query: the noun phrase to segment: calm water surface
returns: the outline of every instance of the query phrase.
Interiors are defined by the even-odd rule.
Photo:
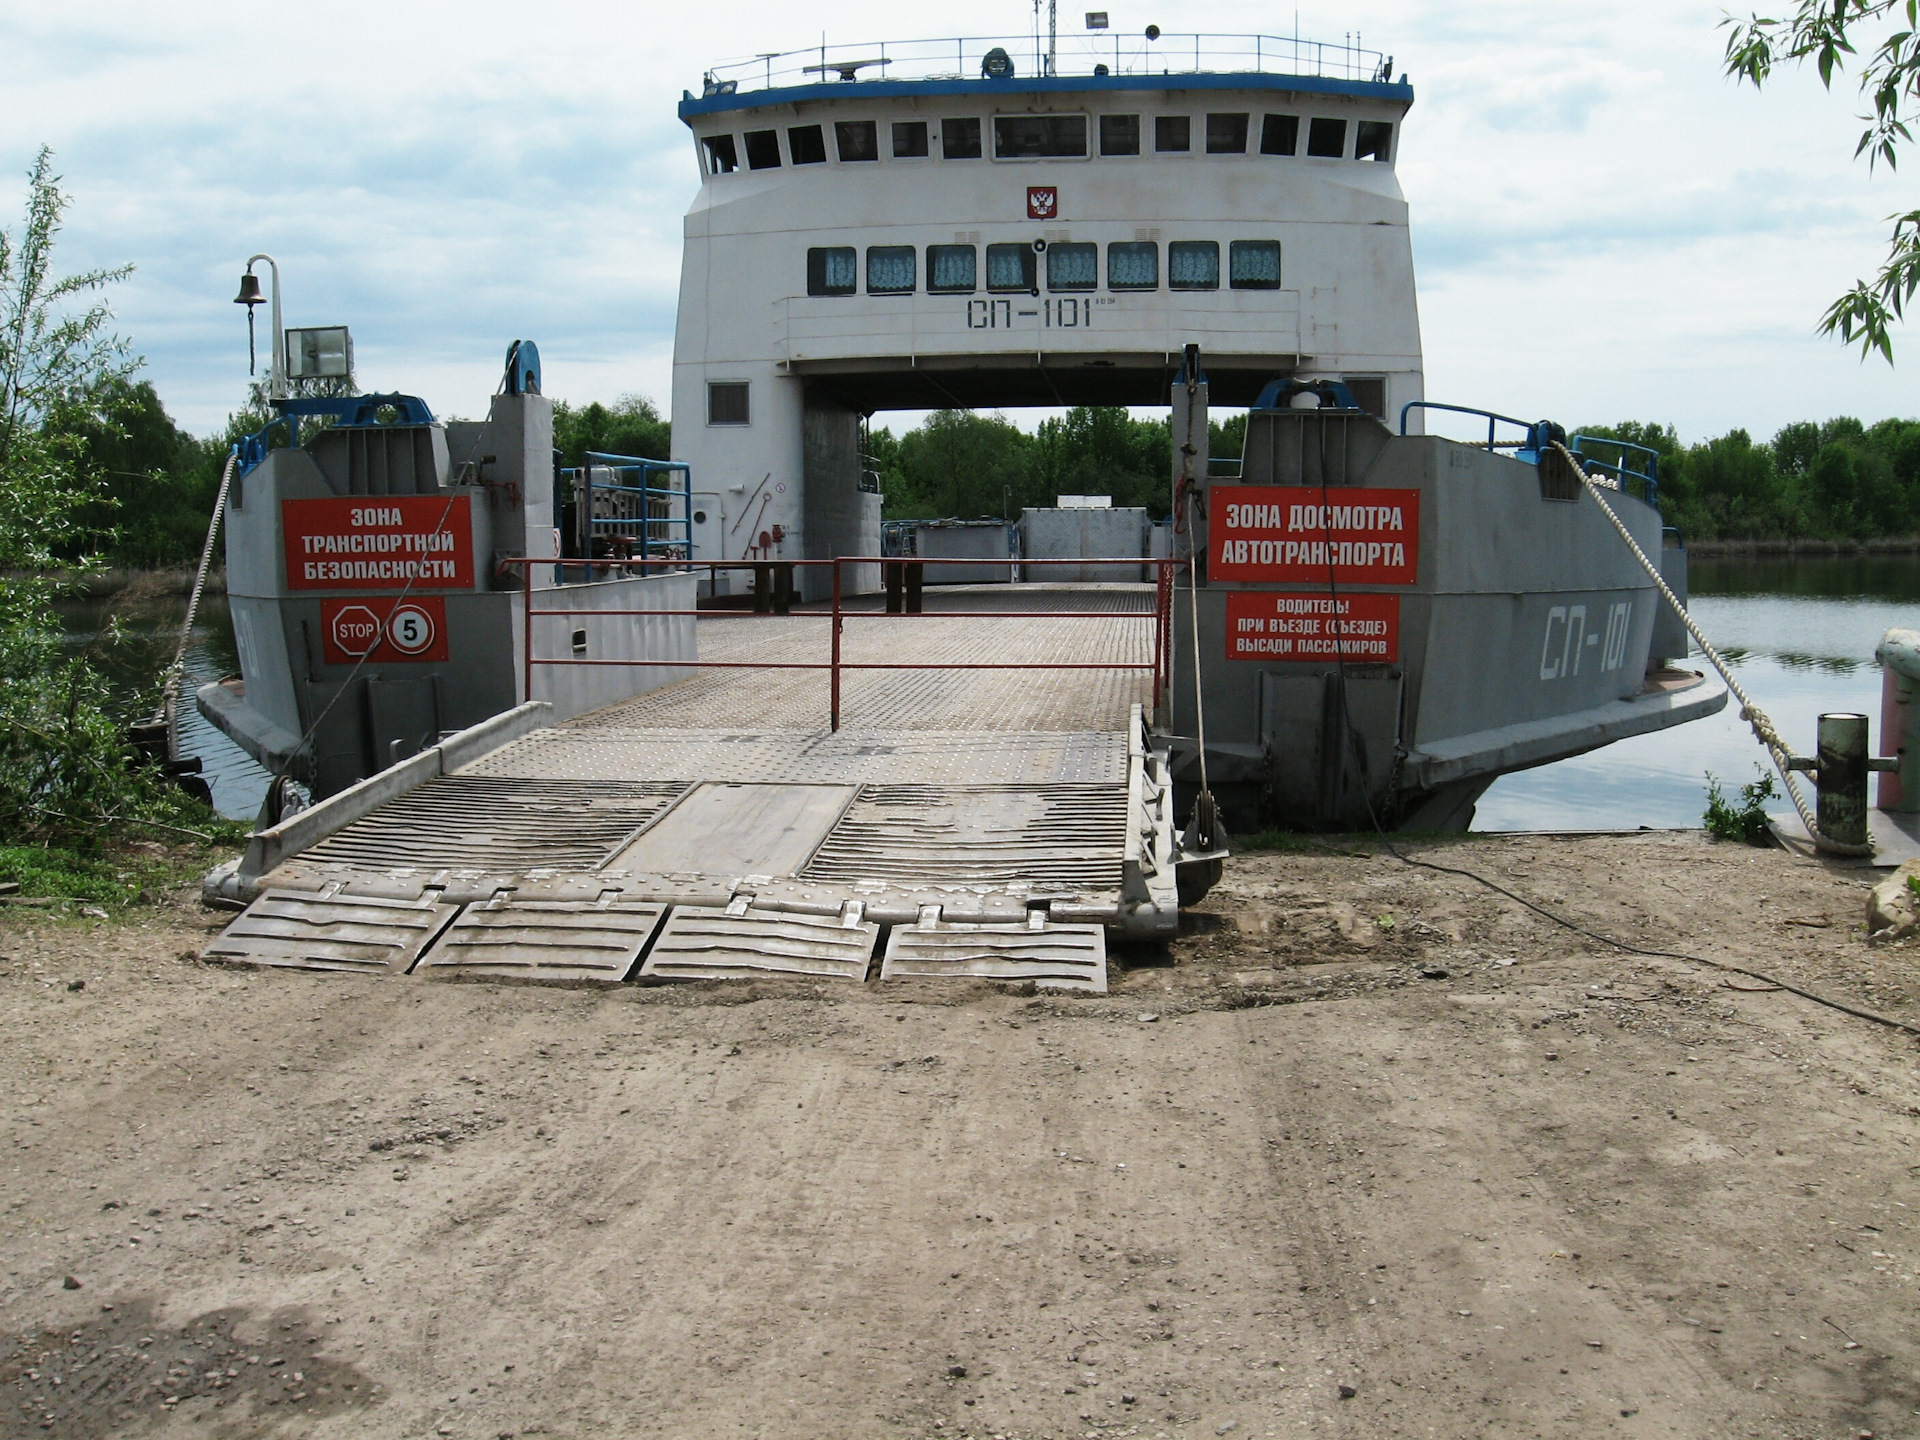
[[[1811,753],[1817,714],[1826,711],[1866,712],[1878,746],[1881,672],[1872,655],[1884,631],[1890,627],[1920,628],[1920,556],[1870,559],[1695,561],[1690,566],[1691,614],[1732,666],[1738,679],[1789,741]],[[1620,742],[1582,757],[1501,778],[1488,792],[1476,811],[1476,830],[1587,829],[1699,825],[1710,771],[1731,791],[1770,765],[1732,701],[1720,714],[1675,729]],[[1695,656],[1692,668],[1709,669],[1704,657]]]
[[[104,673],[122,706],[131,713],[137,705],[153,703],[156,679],[171,660],[188,604],[184,595],[141,596],[131,591],[112,597],[64,602],[59,606],[68,654],[84,654]],[[223,595],[204,597],[185,661],[187,675],[178,709],[182,755],[199,757],[218,813],[231,818],[252,819],[258,812],[269,778],[264,770],[225,735],[204,721],[192,699],[198,685],[239,672],[231,621]]]

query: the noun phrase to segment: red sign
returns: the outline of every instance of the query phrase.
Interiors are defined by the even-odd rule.
[[[287,583],[290,589],[351,590],[384,589],[468,589],[475,584],[469,501],[465,495],[332,498],[282,501],[282,521]]]
[[[444,599],[435,595],[403,598],[370,597],[362,600],[327,599],[321,602],[323,658],[330,665],[351,664],[363,658],[379,663],[446,661],[449,657]]]
[[[1035,220],[1049,220],[1057,218],[1058,210],[1058,197],[1057,186],[1028,186],[1027,191],[1027,218]]]
[[[1226,594],[1226,659],[1276,662],[1341,660],[1391,663],[1398,662],[1399,595],[1370,593],[1281,593],[1234,590]]]
[[[1418,576],[1419,490],[1333,487],[1215,486],[1210,490],[1210,579],[1262,582],[1293,581],[1412,585]]]

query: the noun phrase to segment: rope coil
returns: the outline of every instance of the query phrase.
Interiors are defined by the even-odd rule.
[[[1563,457],[1673,610],[1694,641],[1741,705],[1741,718],[1746,721],[1776,767],[1787,793],[1817,850],[1846,857],[1864,857],[1873,855],[1872,845],[1858,845],[1836,841],[1822,834],[1791,769],[1792,751],[1769,718],[1752,700],[1734,676],[1729,665],[1709,641],[1630,532],[1598,492],[1601,487],[1618,490],[1618,484],[1595,481],[1565,444],[1555,440],[1552,447]]]

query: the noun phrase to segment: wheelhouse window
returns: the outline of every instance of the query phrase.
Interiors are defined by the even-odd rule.
[[[1140,117],[1136,115],[1102,115],[1099,120],[1100,152],[1102,156],[1137,156],[1140,152]]]
[[[989,244],[986,249],[987,289],[998,292],[1031,291],[1036,290],[1036,253],[1029,244],[1021,243]]]
[[[1098,246],[1092,243],[1064,242],[1052,244],[1046,252],[1047,285],[1050,291],[1091,291],[1098,286]]]
[[[1298,147],[1299,117],[1291,115],[1268,114],[1263,117],[1260,150],[1261,155],[1276,156],[1294,156]]]
[[[1384,420],[1387,415],[1387,403],[1386,380],[1384,376],[1343,376],[1344,382],[1362,410]]]
[[[1063,158],[1084,158],[1087,153],[1087,117],[1083,115],[1014,115],[994,117],[995,158],[1000,159]]]
[[[1206,116],[1206,150],[1208,154],[1242,154],[1246,153],[1249,130],[1249,116],[1244,113],[1214,113]]]
[[[827,159],[822,128],[819,124],[792,127],[788,128],[788,148],[790,162],[795,166],[824,163]]]
[[[1159,287],[1159,246],[1153,241],[1110,242],[1107,254],[1108,288],[1115,291],[1154,291]]]
[[[1220,270],[1218,242],[1209,241],[1175,241],[1168,244],[1168,274],[1169,288],[1175,290],[1213,290],[1219,287]]]
[[[1357,127],[1354,159],[1386,162],[1390,161],[1393,127],[1392,122],[1361,120]]]
[[[982,159],[982,122],[977,118],[946,119],[941,125],[942,157],[947,160]]]
[[[729,134],[703,138],[701,143],[705,152],[708,174],[715,175],[732,173],[739,167],[734,137]]]
[[[750,423],[749,395],[749,383],[742,381],[708,382],[708,395],[709,425],[746,425]]]
[[[1343,158],[1345,152],[1347,120],[1317,116],[1310,121],[1307,152],[1309,156],[1324,158]]]
[[[841,296],[855,294],[858,277],[857,252],[853,246],[841,247],[809,247],[807,254],[807,293],[811,296]]]
[[[867,290],[869,294],[905,294],[914,292],[917,285],[917,256],[914,246],[872,246],[866,252],[867,276]]]
[[[782,165],[777,132],[771,129],[746,132],[744,142],[747,162],[750,169],[759,170],[778,168]]]
[[[930,293],[951,294],[972,294],[977,288],[978,256],[976,246],[969,244],[931,245],[927,247],[928,289]]]
[[[1279,242],[1272,240],[1236,240],[1229,244],[1229,284],[1234,289],[1278,289],[1281,281],[1281,251]]]
[[[879,156],[876,121],[838,121],[834,125],[838,158],[842,162],[878,161]]]
[[[1191,118],[1187,116],[1164,115],[1155,117],[1155,148],[1157,153],[1188,153],[1191,148]]]
[[[895,159],[924,158],[929,155],[928,123],[924,121],[896,121],[891,124],[892,154]]]

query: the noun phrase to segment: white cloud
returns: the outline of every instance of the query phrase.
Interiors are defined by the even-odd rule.
[[[21,172],[40,142],[53,144],[74,199],[63,258],[72,266],[133,260],[139,271],[117,298],[121,320],[171,409],[196,430],[215,428],[244,393],[245,327],[230,301],[244,256],[264,248],[285,266],[290,322],[351,323],[365,383],[421,392],[441,411],[477,412],[512,337],[540,341],[553,393],[580,399],[667,395],[681,218],[698,182],[675,102],[716,59],[815,42],[819,20],[761,0],[722,0],[697,7],[348,1],[321,9],[214,3],[163,6],[93,1],[0,14],[0,165]],[[1914,412],[1900,375],[1812,334],[1823,305],[1879,259],[1888,212],[1911,205],[1902,181],[1851,161],[1857,103],[1849,88],[1827,96],[1809,75],[1783,74],[1764,97],[1721,76],[1717,5],[1628,0],[1603,8],[1569,3],[1391,4],[1364,0],[1339,15],[1408,72],[1419,97],[1403,137],[1401,178],[1413,207],[1431,395],[1574,421],[1635,416],[1672,421],[1694,437],[1738,424],[1764,435],[1791,418]],[[1240,31],[1275,25],[1270,5],[1188,2],[1113,12],[1115,27]],[[831,40],[902,35],[900,7],[852,0],[833,6]],[[1025,31],[1028,6],[1002,0],[967,25]]]

